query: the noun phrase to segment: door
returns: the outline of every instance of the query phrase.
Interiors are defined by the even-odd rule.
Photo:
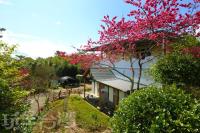
[[[114,105],[118,105],[119,101],[119,90],[115,89],[113,89],[113,103]]]
[[[99,85],[100,97],[103,102],[105,102],[109,101],[109,97],[108,86],[105,85],[101,83],[99,83]]]

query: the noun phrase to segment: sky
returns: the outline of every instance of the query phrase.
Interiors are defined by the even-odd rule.
[[[53,56],[56,50],[64,51],[68,53],[71,53],[75,51],[74,46],[78,48],[82,45],[86,44],[88,39],[91,38],[95,40],[99,38],[98,32],[103,16],[107,15],[114,16],[122,17],[126,17],[132,7],[124,3],[124,0],[0,0],[0,27],[8,29],[3,34],[3,41],[4,41],[10,44],[18,44],[18,49],[17,53],[32,57],[32,58]]]

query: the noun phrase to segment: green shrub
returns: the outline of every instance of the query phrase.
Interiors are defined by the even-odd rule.
[[[200,132],[200,103],[190,97],[190,95],[184,93],[184,91],[176,88],[175,86],[168,86],[170,87],[162,88],[151,87],[139,90],[135,92],[121,102],[118,109],[115,113],[111,121],[112,123],[113,132],[120,133],[147,132],[155,133],[164,132]]]
[[[22,81],[23,77],[20,72],[21,68],[21,63],[18,59],[13,57],[16,46],[10,46],[4,42],[0,41],[0,132],[12,132],[12,130],[16,129],[18,125],[18,117],[28,110],[29,105],[27,101],[26,100],[27,95],[28,97],[28,92],[23,90],[22,90],[20,85]]]
[[[186,87],[192,86],[195,87],[199,87],[200,85],[200,59],[192,57],[192,56],[185,54],[186,55],[179,53],[171,53],[158,60],[158,61],[151,69],[151,74],[155,80],[163,84],[175,84],[173,83]]]

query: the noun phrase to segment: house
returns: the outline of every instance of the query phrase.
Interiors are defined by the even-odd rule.
[[[136,89],[138,80],[139,82],[139,71],[141,70],[139,65],[138,62],[138,57],[143,59],[142,60],[142,72],[140,80],[140,84],[139,88],[142,88],[155,82],[151,79],[151,78],[144,74],[146,70],[148,70],[150,66],[156,62],[156,56],[162,54],[162,47],[155,47],[155,42],[153,42],[149,40],[140,40],[142,41],[135,42],[136,46],[136,49],[135,54],[132,55],[133,60],[136,60],[131,63],[130,62],[125,60],[123,56],[118,62],[115,62],[115,70],[116,68],[118,72],[112,70],[112,68],[104,67],[100,66],[99,64],[103,64],[108,63],[105,61],[103,62],[98,64],[99,67],[93,67],[89,70],[93,78],[92,85],[92,94],[97,97],[99,97],[100,100],[104,102],[110,102],[114,104],[115,106],[118,105],[119,101],[124,98],[130,94],[131,86],[131,82],[124,76],[118,73],[120,72],[129,77],[132,77],[132,72],[131,74],[130,66],[133,65],[134,71],[134,78],[135,82],[133,90],[134,89]],[[91,51],[98,51],[100,47],[96,47],[91,49]],[[109,50],[113,50],[112,46]],[[105,53],[102,53],[106,55],[106,50]],[[99,46],[102,47],[104,46]]]
[[[120,78],[115,74],[113,72],[111,69],[104,67],[105,68],[94,67],[90,69],[92,77],[93,77],[92,86],[92,93],[95,97],[99,97],[102,102],[110,102],[114,104],[115,106],[118,105],[119,101],[126,97],[130,92],[131,86],[131,82],[126,79]],[[145,87],[146,86],[141,84],[141,87]],[[136,89],[136,85],[133,86],[135,86],[134,89]]]

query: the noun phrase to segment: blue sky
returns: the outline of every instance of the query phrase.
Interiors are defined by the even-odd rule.
[[[7,30],[4,34],[3,40],[11,44],[18,44],[18,52],[28,56],[34,57],[47,57],[53,55],[56,50],[60,50],[65,51],[70,53],[74,51],[71,45],[78,47],[81,45],[86,43],[89,38],[98,39],[98,31],[100,27],[101,21],[104,15],[117,16],[121,17],[125,16],[131,10],[131,6],[124,3],[124,0],[0,0],[0,27],[6,28]]]

